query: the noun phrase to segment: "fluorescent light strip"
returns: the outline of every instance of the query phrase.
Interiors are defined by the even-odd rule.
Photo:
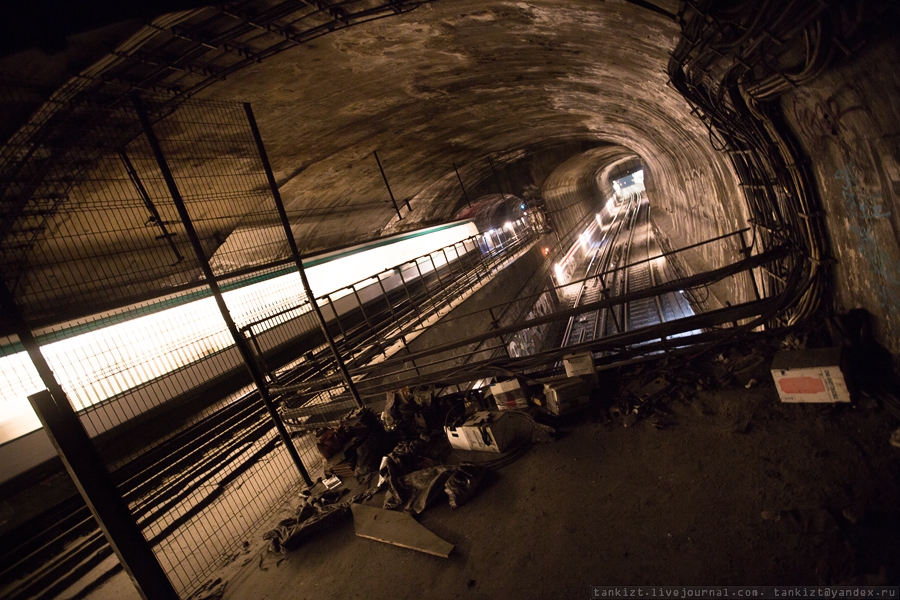
[[[41,350],[76,410],[82,410],[231,346],[233,342],[212,298],[207,297],[44,345]],[[337,258],[307,268],[306,272],[315,296],[320,297],[330,293],[333,299],[352,292],[348,286],[373,277],[386,270],[478,234],[474,223],[466,223],[376,246],[360,252],[340,253]],[[24,351],[0,358],[0,444],[39,428],[39,424],[26,397],[45,388]],[[223,295],[235,322],[240,326],[297,306],[305,300],[298,272],[293,272],[227,291]],[[305,313],[309,308],[299,308],[275,319],[268,319],[255,333]],[[430,259],[419,266],[424,274],[432,269]],[[443,252],[433,257],[437,267],[444,263]]]

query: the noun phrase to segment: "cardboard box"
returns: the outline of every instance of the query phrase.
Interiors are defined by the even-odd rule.
[[[498,409],[505,410],[527,408],[529,395],[527,389],[517,377],[507,381],[497,383],[491,386],[490,390]]]
[[[461,425],[456,427],[445,427],[445,432],[452,447],[462,450],[481,451],[500,453],[506,450],[516,438],[517,430],[515,421],[516,417],[507,413],[496,411],[480,411],[475,413]]]
[[[590,388],[584,380],[577,378],[563,378],[555,380],[544,382],[544,394],[548,411],[557,416],[562,416],[589,404],[589,399]]]
[[[775,355],[771,369],[774,381],[782,402],[803,403],[850,402],[850,396],[841,367],[841,349],[837,347],[821,349],[782,351]]]
[[[593,360],[593,356],[591,352],[580,353],[568,355],[564,357],[564,364],[567,377],[573,377],[585,375],[594,375],[595,372]]]

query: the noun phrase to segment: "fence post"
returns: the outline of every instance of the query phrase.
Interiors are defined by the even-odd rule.
[[[453,166],[455,172],[463,192],[464,197],[466,201],[467,206],[471,207],[472,206],[468,196],[467,192],[457,168],[454,161]]]
[[[127,574],[143,599],[177,600],[178,595],[136,523],[127,505],[115,487],[102,460],[35,340],[5,282],[0,279],[0,306],[12,323],[16,323],[16,333],[47,389],[28,398],[61,460]]]
[[[267,386],[264,375],[260,370],[246,339],[240,334],[231,316],[197,233],[164,154],[154,131],[147,112],[138,96],[133,95],[132,100],[148,141],[196,257],[222,317],[237,347],[261,397],[290,456],[307,486],[312,486],[313,483],[273,402]]]
[[[332,337],[309,284],[298,248],[274,177],[256,121],[249,103],[245,103],[244,107],[247,117],[266,175],[269,186],[273,196],[292,256],[299,272],[304,290],[318,320],[320,328],[327,341],[346,386],[358,406],[362,408],[363,402]]]

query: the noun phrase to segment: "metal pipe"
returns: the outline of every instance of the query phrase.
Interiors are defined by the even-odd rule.
[[[429,253],[428,256],[441,288],[443,291],[445,288],[445,286],[439,272],[433,257],[433,253]]]
[[[403,274],[402,266],[398,268],[398,272],[400,279],[405,291],[407,298],[417,317],[417,321],[420,323],[424,322],[418,306],[411,296],[405,277]]]
[[[377,332],[370,321],[366,313],[357,289],[354,284],[349,287],[351,289],[357,302],[366,325],[371,333],[371,337],[376,339],[375,344],[381,351],[386,357],[385,349],[377,339]]]
[[[454,161],[453,167],[461,187],[468,206],[470,207],[472,206],[466,190],[458,170]]]
[[[465,339],[438,345],[427,351],[417,352],[415,356],[445,351],[503,334],[512,333],[528,328],[563,319],[573,315],[601,308],[616,306],[639,299],[652,297],[659,294],[712,283],[746,270],[783,258],[790,253],[786,246],[778,246],[751,257],[714,270],[661,284],[655,289],[640,290],[625,295],[590,303],[578,308],[568,309],[539,317],[513,325],[503,327],[495,331],[470,337]],[[379,367],[387,366],[395,359],[389,359],[379,363]],[[357,369],[354,373],[363,372]]]
[[[151,220],[158,226],[162,233],[157,239],[164,239],[169,245],[176,257],[176,262],[170,266],[175,266],[184,260],[184,256],[180,252],[173,239],[175,234],[168,231],[165,223],[148,193],[125,151],[120,151],[120,157],[130,178],[138,193],[141,197],[146,207],[151,214]]]
[[[392,320],[403,333],[400,324],[400,320],[397,316],[392,305],[382,282],[379,274],[377,278],[381,291],[390,312]],[[401,339],[402,343],[408,354],[412,353],[406,341],[406,336],[402,335]],[[419,373],[419,370],[414,360],[411,361],[417,373]],[[401,278],[402,280],[402,273]]]
[[[490,166],[499,192],[505,203],[506,198],[501,186],[499,178],[494,166],[491,155],[488,156]]]
[[[745,258],[750,256],[752,249],[747,246],[743,233],[746,229],[741,231],[740,235],[738,236],[741,246],[741,253]],[[748,272],[748,276],[750,277],[755,298],[760,300],[761,296],[755,275],[752,270]]]
[[[202,243],[194,227],[177,185],[155,133],[144,105],[137,95],[132,95],[132,100],[148,141],[176,208],[206,281],[213,295],[218,308],[252,378],[283,442],[304,481],[308,486],[312,486],[312,481],[275,407],[267,388],[264,376],[258,369],[246,340],[239,332],[231,316],[211,267],[203,249]]]
[[[499,321],[496,317],[493,309],[489,309],[489,313],[491,318],[491,329],[498,329],[500,326]],[[503,345],[507,358],[511,357],[506,341],[502,335],[498,335],[499,339]]]
[[[477,372],[478,367],[490,367],[492,372],[529,368],[536,364],[546,364],[560,359],[563,354],[589,350],[593,352],[611,351],[631,346],[631,351],[622,351],[623,355],[642,353],[666,349],[653,341],[664,335],[670,336],[694,330],[712,327],[737,319],[745,319],[765,314],[778,305],[778,298],[769,298],[764,300],[754,301],[637,330],[598,340],[593,340],[561,349],[557,348],[518,359],[505,360],[494,358],[470,364],[470,368],[463,372],[455,365],[441,371],[430,372],[418,378],[384,381],[373,379],[365,380],[364,394],[373,396],[383,391],[407,385],[422,385],[438,381],[444,384],[459,381],[467,381],[485,376]],[[726,333],[715,331],[679,338],[679,342],[688,345],[697,340],[720,340],[735,329],[728,329]],[[471,341],[466,340],[460,345],[465,345]],[[635,344],[641,344],[640,348],[635,348]],[[386,363],[381,363],[378,367],[384,367]]]
[[[351,359],[355,359],[351,348],[349,344],[347,334],[344,329],[330,293],[325,296],[335,317],[335,319],[341,332],[343,344],[344,344]]]
[[[402,220],[402,217],[388,181],[386,175],[376,151],[373,151],[373,153],[386,186],[389,193],[390,198],[396,211],[398,216],[398,220]],[[406,204],[409,211],[412,210],[407,199]]]

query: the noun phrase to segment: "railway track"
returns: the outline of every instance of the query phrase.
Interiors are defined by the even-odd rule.
[[[198,408],[203,415],[187,417],[180,429],[172,433],[170,421],[162,424],[167,437],[139,448],[131,447],[110,461],[112,478],[151,545],[157,547],[219,498],[224,488],[238,482],[245,472],[281,446],[280,439],[271,435],[274,425],[253,389],[211,411],[207,405]],[[98,575],[98,567],[113,554],[82,498],[76,493],[0,537],[0,596],[12,600],[31,598],[56,598],[75,584],[84,585],[86,577],[94,577],[76,597],[82,597],[122,568],[116,563]],[[525,237],[509,248],[494,248],[483,254],[475,251],[459,255],[395,289],[329,324],[349,366],[362,365],[383,351],[381,341],[403,327],[413,327],[425,321],[434,312],[488,275],[507,255],[531,241]],[[304,361],[295,361],[287,368],[275,369],[279,385],[299,384],[322,377],[321,366],[331,361],[327,346],[310,338],[310,343],[294,340],[296,346],[315,347]],[[219,565],[222,557],[214,557],[212,567]],[[200,574],[210,569],[198,568]]]
[[[612,222],[605,228],[584,272],[584,281],[574,298],[573,307],[590,304],[603,299],[652,288],[668,280],[668,275],[658,259],[652,259],[661,253],[654,237],[650,217],[650,206],[645,194],[633,194],[622,206]],[[612,307],[589,311],[571,318],[561,346],[573,345],[615,334],[651,326],[693,314],[687,301],[676,294],[668,293],[653,297],[640,299]]]

